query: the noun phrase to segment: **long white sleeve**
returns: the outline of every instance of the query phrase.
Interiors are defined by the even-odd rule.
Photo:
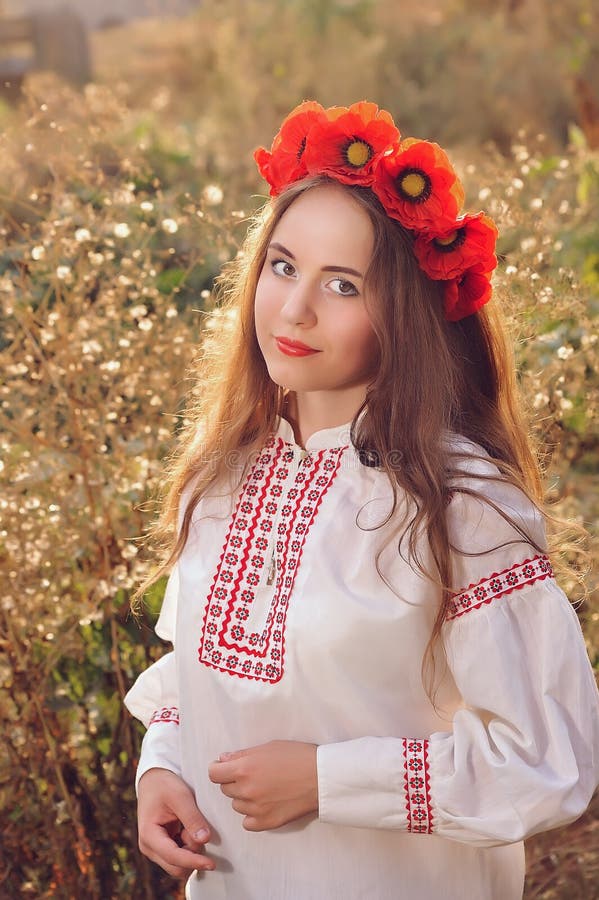
[[[448,666],[464,704],[454,713],[451,731],[415,736],[366,737],[318,747],[319,815],[322,821],[360,827],[389,828],[437,835],[484,847],[513,842],[576,819],[586,809],[599,780],[599,697],[577,615],[553,579],[548,557],[524,543],[495,510],[476,500],[459,495],[451,505],[449,517],[451,533],[459,536],[456,575],[461,585],[443,629]],[[494,499],[542,543],[542,527],[534,510],[512,489],[501,488]]]
[[[171,650],[140,674],[124,699],[125,705],[132,714],[143,722],[147,729],[142,745],[136,776],[136,789],[142,775],[150,768],[164,768],[181,775],[179,732],[179,703],[177,686],[175,653]],[[174,644],[176,608],[179,587],[178,568],[176,563],[168,580],[159,618],[155,629],[158,636]]]

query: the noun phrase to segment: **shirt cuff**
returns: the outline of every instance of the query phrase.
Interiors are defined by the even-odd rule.
[[[419,833],[433,833],[434,819],[430,795],[428,739],[365,737],[339,743],[320,745],[317,751],[317,764],[319,803],[319,819],[324,822],[349,826],[372,828],[387,828]]]
[[[182,773],[180,747],[179,713],[177,707],[164,707],[154,712],[143,740],[136,774],[135,787],[137,794],[139,782],[143,774],[152,768],[161,768],[166,769],[181,777]]]

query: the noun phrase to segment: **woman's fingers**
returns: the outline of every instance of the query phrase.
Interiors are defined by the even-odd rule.
[[[219,758],[208,765],[208,773],[210,780],[214,783],[223,784],[233,782],[238,778],[240,773],[239,762],[245,751],[241,751],[238,756],[231,754],[222,754],[223,759]]]
[[[259,807],[256,803],[240,798],[232,799],[231,807],[232,805],[233,810],[244,816],[253,816],[258,814]]]
[[[168,770],[153,768],[144,773],[139,782],[138,791],[138,816],[139,846],[142,853],[176,877],[187,875],[194,870],[213,870],[216,864],[205,854],[204,844],[210,839],[211,833],[209,824],[197,806],[193,792],[181,778]]]
[[[140,848],[144,854],[176,877],[180,877],[194,870],[213,870],[215,866],[214,862],[208,857],[184,846],[180,846],[171,838],[163,827],[159,825],[149,825],[146,829],[143,842],[140,842]]]
[[[230,798],[235,798],[233,797],[241,798],[239,783],[235,782],[231,782],[229,783],[225,783],[220,785],[220,789],[222,793],[226,796]]]
[[[197,841],[202,843],[208,840],[210,836],[210,828],[209,824],[197,806],[194,795],[185,782],[174,775],[175,779],[169,786],[168,805],[185,830]]]
[[[198,853],[203,854],[205,851],[205,845],[206,837],[202,840],[191,834],[187,829],[183,827],[178,836],[179,845]]]

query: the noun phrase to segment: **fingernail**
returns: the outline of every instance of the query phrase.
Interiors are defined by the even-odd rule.
[[[209,831],[205,828],[200,828],[194,835],[194,839],[198,841],[204,841],[208,839],[209,835]]]
[[[230,752],[225,752],[223,753],[219,754],[218,761],[225,761],[229,759],[230,759],[233,754]]]

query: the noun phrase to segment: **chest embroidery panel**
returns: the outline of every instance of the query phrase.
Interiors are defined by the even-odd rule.
[[[308,453],[274,435],[266,444],[244,482],[226,537],[206,602],[198,657],[200,663],[235,676],[273,683],[280,681],[284,671],[285,629],[288,608],[305,541],[322,501],[338,472],[345,447],[329,448]],[[256,609],[257,596],[262,601]]]

